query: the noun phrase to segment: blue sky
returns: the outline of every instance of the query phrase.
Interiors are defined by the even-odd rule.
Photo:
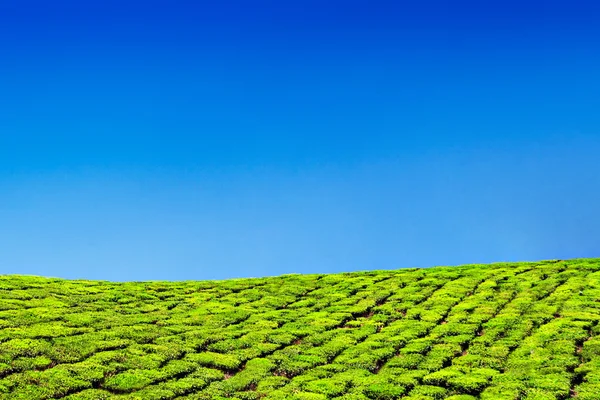
[[[0,272],[106,280],[217,279],[297,273],[317,273],[488,262],[600,256],[600,75],[600,6],[596,2],[336,1],[109,1],[98,2],[6,0],[0,6]]]

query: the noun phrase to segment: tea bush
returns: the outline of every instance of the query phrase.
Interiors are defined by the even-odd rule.
[[[300,400],[421,400],[600,399],[600,258],[522,263],[506,263],[320,275],[287,274],[279,277],[195,282],[113,282],[51,279],[26,276],[0,276],[0,399],[58,399],[81,400],[113,399]]]

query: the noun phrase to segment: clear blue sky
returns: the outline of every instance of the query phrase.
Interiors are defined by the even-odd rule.
[[[6,0],[0,2],[0,272],[108,280],[204,279],[449,265],[465,263],[600,256],[600,5],[593,1],[264,1],[48,1]]]

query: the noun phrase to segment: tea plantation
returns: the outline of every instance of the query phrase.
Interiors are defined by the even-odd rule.
[[[111,283],[102,281],[77,281],[24,276],[0,276],[0,399],[286,399],[311,400],[420,399],[485,400],[529,399],[600,399],[600,259],[461,266],[319,275],[288,275],[277,277],[212,281]]]

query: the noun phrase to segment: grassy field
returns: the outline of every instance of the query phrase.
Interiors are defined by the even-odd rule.
[[[99,281],[77,281],[21,276],[0,276],[0,399],[294,399],[309,400],[332,399],[456,399],[600,399],[600,259],[573,260],[499,264],[318,275],[289,275],[265,278],[212,281],[115,283]]]

